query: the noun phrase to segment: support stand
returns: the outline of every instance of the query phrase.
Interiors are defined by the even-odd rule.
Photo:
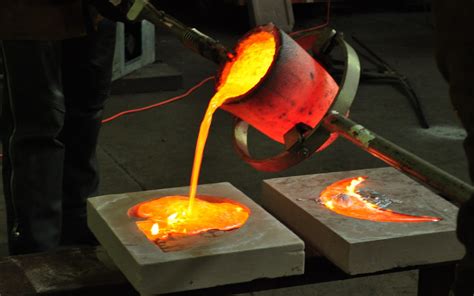
[[[118,23],[117,28],[117,38],[115,48],[115,53],[113,67],[113,75],[112,94],[124,94],[154,92],[160,91],[175,90],[181,88],[182,84],[182,73],[181,73],[163,62],[156,61],[155,50],[155,26],[147,21],[142,21],[136,24],[128,24]]]
[[[139,295],[116,267],[103,249],[100,247],[96,248],[67,249],[62,251],[1,258],[0,263],[0,290],[6,295],[16,295],[20,289],[22,294],[36,294],[40,292],[44,295],[102,295],[106,294]],[[274,279],[260,279],[248,283],[227,285],[218,287],[175,294],[184,296],[237,294],[300,286],[356,278],[360,276],[350,277],[321,256],[306,259],[306,270],[304,275],[286,277]],[[377,275],[419,269],[420,273],[418,288],[419,296],[448,295],[442,294],[451,283],[452,275],[446,272],[454,269],[455,262],[447,262],[442,264],[417,266],[408,268],[391,270],[363,276]],[[444,287],[432,295],[433,287]],[[33,272],[39,270],[49,270],[45,273]]]
[[[360,49],[357,51],[359,55],[376,67],[376,69],[366,70],[361,70],[361,81],[374,82],[386,82],[399,85],[403,88],[412,106],[422,128],[429,128],[429,126],[418,96],[407,77],[396,70],[359,39],[352,35],[352,40],[356,43]],[[365,53],[360,50],[362,48]]]
[[[371,49],[355,36],[352,36],[352,40],[359,46],[355,50],[357,55],[363,58],[370,63],[375,66],[375,69],[361,69],[360,74],[360,78],[361,82],[382,83],[390,83],[402,87],[410,102],[419,121],[421,127],[425,128],[429,128],[429,124],[424,113],[419,97],[407,77],[396,70]],[[340,77],[344,72],[345,67],[343,62],[336,59],[321,56],[317,58],[323,62],[330,73],[335,77]]]

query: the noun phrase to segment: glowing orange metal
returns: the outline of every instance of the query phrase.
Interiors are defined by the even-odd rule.
[[[129,216],[133,217],[147,219],[135,222],[139,229],[146,235],[148,239],[153,241],[167,239],[171,234],[192,235],[202,233],[211,230],[219,230],[226,231],[238,228],[244,225],[250,214],[250,210],[245,206],[231,200],[205,196],[197,198],[194,205],[193,213],[189,216],[187,211],[189,200],[187,196],[168,196],[145,202],[137,205],[129,210]]]
[[[442,220],[439,218],[427,216],[416,216],[394,212],[388,209],[381,208],[365,199],[359,194],[356,191],[357,186],[359,185],[367,179],[367,177],[359,177],[357,178],[350,178],[339,181],[332,184],[321,192],[320,197],[320,201],[330,210],[342,215],[354,218],[379,222],[402,222],[406,223],[427,222],[434,222]]]
[[[239,43],[236,49],[236,54],[235,59],[225,64],[222,70],[217,92],[211,100],[201,125],[196,147],[191,180],[189,210],[191,214],[193,205],[197,190],[198,179],[202,161],[203,153],[212,120],[213,113],[223,104],[228,100],[245,94],[255,87],[266,74],[273,62],[276,51],[276,41],[274,36],[271,32],[263,31],[257,31],[246,38]]]
[[[216,93],[210,102],[200,127],[199,135],[197,140],[192,172],[189,198],[182,196],[165,197],[137,205],[130,211],[130,215],[140,218],[146,218],[147,220],[136,222],[138,227],[150,240],[165,239],[172,233],[190,235],[205,232],[213,229],[224,230],[229,230],[241,227],[247,220],[250,214],[250,210],[244,206],[229,200],[222,200],[206,198],[196,199],[197,187],[203,154],[214,112],[223,104],[230,99],[241,96],[252,90],[262,79],[266,75],[274,60],[277,49],[275,37],[273,33],[262,30],[249,35],[239,43],[232,61],[227,62],[222,70]]]

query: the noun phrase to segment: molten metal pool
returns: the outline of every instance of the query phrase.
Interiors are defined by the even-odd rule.
[[[393,168],[389,167],[278,178],[264,181],[262,188],[261,203],[281,221],[296,231],[306,244],[306,249],[315,249],[348,274],[355,275],[390,270],[395,268],[454,261],[463,256],[464,251],[456,236],[456,218],[458,209],[449,202]],[[315,202],[315,197],[321,191],[323,199],[333,202],[328,205],[339,211],[347,210],[346,215],[336,213],[321,203]],[[350,196],[346,191],[348,186],[362,198]],[[419,220],[433,223],[404,223]],[[379,223],[382,218],[388,222],[404,222],[402,223]],[[357,176],[367,176],[362,184]],[[402,216],[398,213],[408,213],[412,215]],[[414,217],[424,215],[432,217]],[[365,204],[368,200],[372,206]],[[385,210],[388,206],[392,211]]]
[[[116,265],[141,295],[157,295],[206,288],[251,281],[260,278],[272,278],[300,274],[304,273],[304,243],[281,223],[248,197],[229,183],[200,184],[198,197],[194,206],[193,217],[199,217],[199,226],[193,228],[192,223],[196,220],[188,219],[187,228],[181,228],[180,215],[156,217],[155,207],[173,208],[165,204],[171,200],[165,197],[157,199],[154,197],[177,195],[176,199],[180,199],[181,212],[187,212],[189,186],[183,187],[101,196],[88,199],[88,225],[103,247]],[[222,219],[214,209],[217,204],[217,210],[230,217],[232,222],[222,227],[237,227],[234,217],[239,221],[249,217],[240,228],[230,231],[209,231],[193,235],[186,235],[198,229],[214,228]],[[129,210],[133,217],[138,214],[159,220],[147,225],[144,221],[140,221],[148,238],[137,226],[136,219],[123,214]],[[172,230],[166,239],[161,239],[167,229]],[[232,199],[218,199],[211,196],[226,196]],[[161,232],[155,236],[151,232],[152,228]],[[205,214],[201,215],[201,206]]]
[[[244,95],[253,89],[265,76],[273,63],[277,49],[275,36],[273,32],[261,28],[254,31],[239,42],[232,60],[226,63],[221,71],[216,93],[210,102],[200,127],[199,135],[197,140],[192,172],[189,198],[184,196],[169,196],[146,202],[133,207],[129,212],[131,216],[148,219],[136,222],[139,229],[152,241],[167,239],[170,234],[192,235],[212,230],[230,230],[238,228],[245,224],[250,214],[249,210],[243,205],[238,204],[229,200],[204,197],[196,198],[200,170],[203,158],[203,154],[214,112],[227,101]]]
[[[202,233],[211,230],[221,230],[226,231],[240,228],[248,219],[250,211],[247,207],[229,199],[221,199],[213,197],[201,196],[195,200],[192,214],[188,215],[188,210],[189,199],[185,196],[172,196],[170,197],[164,197],[139,204],[131,209],[128,214],[132,217],[141,218],[145,218],[146,220],[136,222],[139,229],[146,235],[149,240],[154,241],[166,239],[171,235],[175,234],[184,235],[192,235]]]
[[[319,200],[330,210],[341,215],[364,220],[368,220],[376,222],[401,222],[405,223],[428,222],[436,222],[441,220],[440,218],[425,216],[416,216],[399,213],[386,209],[380,207],[366,199],[355,189],[367,179],[367,177],[357,177],[355,178],[349,178],[333,183],[321,192]]]

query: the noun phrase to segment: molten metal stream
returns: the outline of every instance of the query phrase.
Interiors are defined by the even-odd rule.
[[[366,180],[365,176],[364,177],[352,178],[342,180],[334,183],[321,192],[320,197],[320,201],[329,209],[339,214],[354,218],[379,222],[402,222],[406,223],[427,222],[436,222],[441,220],[440,218],[425,216],[416,216],[399,213],[386,209],[381,208],[374,204],[369,202],[356,192],[356,187]]]
[[[249,35],[239,43],[236,49],[236,56],[224,66],[216,93],[211,100],[201,124],[196,146],[191,179],[189,198],[182,196],[174,196],[164,197],[143,203],[136,206],[129,211],[129,216],[148,219],[136,222],[138,227],[150,240],[165,239],[171,234],[183,234],[190,235],[205,232],[212,229],[221,230],[229,230],[241,227],[247,220],[250,214],[250,210],[244,206],[226,199],[205,197],[196,198],[197,188],[204,150],[214,112],[228,100],[244,95],[257,85],[266,74],[272,65],[276,52],[276,41],[273,33],[262,30]]]
[[[197,141],[190,186],[188,214],[192,213],[203,155],[204,149],[207,139],[214,112],[223,104],[228,100],[245,94],[258,84],[268,71],[273,62],[276,51],[276,42],[273,34],[265,31],[261,31],[251,35],[240,43],[236,50],[236,58],[231,62],[227,63],[224,67],[217,92],[211,100],[200,127],[199,135]]]

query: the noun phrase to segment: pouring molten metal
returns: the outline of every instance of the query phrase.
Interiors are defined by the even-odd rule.
[[[163,197],[137,205],[129,211],[129,216],[147,219],[135,222],[139,229],[152,241],[168,238],[170,234],[192,235],[212,230],[230,230],[238,228],[245,224],[250,214],[250,210],[246,207],[228,199],[204,197],[196,198],[198,180],[205,146],[214,112],[223,104],[229,100],[238,98],[246,94],[256,87],[265,76],[273,63],[277,49],[277,42],[274,33],[263,28],[252,32],[240,41],[236,49],[236,54],[231,61],[227,62],[222,69],[216,93],[210,102],[201,125],[196,147],[192,173],[189,197],[179,196]]]
[[[321,192],[320,197],[320,201],[329,209],[341,215],[364,220],[368,220],[376,222],[401,222],[405,223],[428,222],[436,222],[441,220],[440,218],[425,216],[416,216],[394,212],[388,209],[383,209],[367,200],[360,194],[356,190],[357,187],[368,178],[364,177],[359,177],[357,178],[350,178],[339,181],[332,184]]]

